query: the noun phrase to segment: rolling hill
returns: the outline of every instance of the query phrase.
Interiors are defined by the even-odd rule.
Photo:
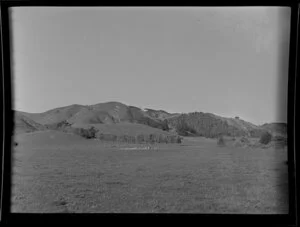
[[[273,134],[284,135],[288,134],[287,133],[287,124],[285,123],[268,123],[264,124],[260,127],[268,131]]]
[[[108,102],[88,106],[80,105],[74,105],[58,108],[41,113],[28,113],[16,111],[20,114],[36,122],[45,126],[50,126],[57,124],[61,122],[66,121],[71,124],[117,124],[123,122],[133,123],[147,125],[151,127],[166,130],[168,129],[167,122],[159,118],[156,118],[139,108],[132,106],[128,106],[124,104],[117,102]]]
[[[179,134],[185,136],[191,135],[198,136],[211,137],[215,137],[220,135],[235,136],[244,136],[259,137],[264,130],[258,126],[240,119],[234,118],[228,118],[222,117],[209,113],[197,112],[192,113],[183,114],[168,119],[170,126],[176,129]]]
[[[209,113],[197,112],[180,114],[178,113],[169,113],[163,110],[143,109],[133,106],[126,105],[119,102],[108,102],[92,105],[80,105],[76,104],[68,106],[57,108],[41,113],[30,113],[15,111],[15,115],[16,131],[21,132],[28,132],[37,130],[69,128],[85,128],[94,127],[103,133],[136,135],[138,133],[145,133],[172,134],[176,133],[182,136],[194,136],[215,137],[220,135],[237,136],[242,136],[259,137],[262,133],[266,131],[286,133],[286,124],[282,123],[275,123],[258,126],[238,118],[226,118]]]
[[[44,126],[34,121],[28,117],[19,112],[16,112],[14,118],[14,122],[15,126],[14,129],[14,133],[23,133],[36,131],[43,130],[46,128]]]
[[[86,108],[86,107],[82,105],[78,105],[74,104],[69,106],[57,108],[41,113],[29,113],[18,111],[17,112],[28,118],[29,118],[37,123],[44,125],[46,125],[60,122],[66,120],[70,118],[78,112],[84,108]]]

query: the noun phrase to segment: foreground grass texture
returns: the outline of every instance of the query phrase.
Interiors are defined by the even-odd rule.
[[[14,149],[12,212],[58,213],[63,212],[101,212],[144,213],[149,212],[162,213],[166,212],[175,213],[288,213],[287,167],[284,163],[287,158],[286,150],[264,149],[245,149],[229,147],[219,147],[215,140],[200,138],[185,139],[184,144],[168,144],[156,145],[157,149],[151,150],[127,150],[105,144],[95,140],[87,140],[75,135],[51,131],[17,135],[16,139],[20,144]]]

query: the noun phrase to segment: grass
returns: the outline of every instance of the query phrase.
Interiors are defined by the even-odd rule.
[[[76,136],[59,132],[48,131],[18,135],[16,139],[19,143],[14,153],[12,212],[48,212],[52,213],[63,212],[102,212],[143,213],[147,212],[162,213],[288,213],[287,188],[287,167],[284,163],[287,156],[286,151],[270,149],[245,149],[230,147],[218,147],[216,140],[200,138],[185,138],[184,144],[167,144],[155,145],[159,150],[126,150],[111,146],[95,140],[86,140]]]

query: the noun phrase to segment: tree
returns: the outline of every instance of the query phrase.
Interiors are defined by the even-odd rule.
[[[177,143],[182,143],[182,140],[183,138],[179,136],[177,138]]]
[[[95,138],[96,137],[96,133],[99,131],[94,127],[92,126],[89,130],[91,138]]]
[[[150,134],[149,139],[150,143],[153,143],[151,144],[158,142],[159,141],[159,137],[155,134]]]
[[[220,136],[219,137],[217,144],[220,146],[225,146],[225,141],[223,136],[222,135]]]
[[[159,143],[165,143],[166,141],[166,137],[162,134],[160,134],[158,140]]]
[[[145,139],[143,134],[139,134],[137,137],[137,141],[138,143],[142,143],[146,140]]]
[[[112,142],[117,142],[118,138],[118,136],[116,135],[112,135],[111,138]]]
[[[177,136],[170,136],[170,142],[172,143],[176,143],[177,141]]]
[[[259,143],[260,142],[261,144],[265,144],[265,145],[269,143],[272,139],[272,134],[267,131],[265,132],[261,135]]]
[[[131,143],[135,144],[136,142],[136,137],[135,136],[131,136]]]
[[[93,127],[92,127],[88,129],[81,128],[77,129],[75,129],[75,133],[78,134],[83,137],[88,139],[95,138],[96,138],[96,133],[99,131],[97,130]]]
[[[162,130],[167,131],[169,130],[168,122],[165,118],[165,120],[163,120],[162,125]]]

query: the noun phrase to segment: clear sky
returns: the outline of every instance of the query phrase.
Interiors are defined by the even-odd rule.
[[[74,104],[87,105],[110,101],[116,101],[144,108],[163,109],[170,112],[191,112],[195,111],[208,112],[227,117],[239,116],[248,121],[258,124],[277,121],[286,122],[288,61],[290,24],[290,7],[244,7],[209,8],[205,7],[127,8],[101,8],[23,7],[11,9],[13,52],[12,66],[14,78],[14,109],[29,112],[43,112],[53,108]]]

